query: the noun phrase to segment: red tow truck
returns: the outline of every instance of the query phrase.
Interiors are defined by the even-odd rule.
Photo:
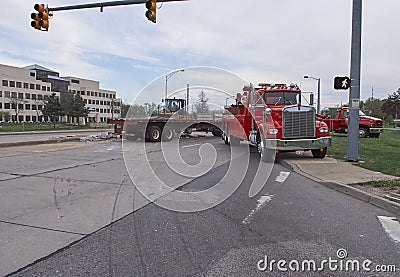
[[[360,109],[359,116],[359,137],[363,138],[370,137],[378,138],[383,131],[383,121],[382,119],[369,116],[365,115]],[[348,119],[349,111],[348,107],[340,107],[337,112],[334,118],[330,118],[329,116],[320,116],[319,118],[328,125],[330,130],[339,133],[347,133],[348,129]]]
[[[226,144],[237,145],[243,140],[247,141],[252,145],[256,146],[263,162],[271,162],[277,153],[291,151],[299,153],[310,150],[314,158],[324,158],[327,152],[327,147],[331,145],[331,138],[329,129],[326,123],[317,120],[315,108],[311,106],[301,105],[301,91],[294,83],[289,86],[285,84],[263,84],[256,88],[252,85],[243,87],[243,93],[238,93],[236,97],[236,103],[226,107],[221,127],[223,134],[223,138]]]

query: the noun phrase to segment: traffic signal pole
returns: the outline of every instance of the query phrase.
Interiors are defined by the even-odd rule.
[[[362,9],[362,0],[353,0],[352,36],[351,57],[351,62],[350,77],[351,81],[349,97],[349,118],[348,127],[347,150],[346,156],[344,157],[346,161],[352,161],[356,162],[359,161],[358,150],[359,152],[359,140],[358,136],[359,128],[359,114],[360,92],[360,81],[361,59],[361,53]]]
[[[119,1],[105,2],[95,3],[76,5],[66,6],[50,8],[50,7],[47,9],[51,12],[58,11],[73,10],[80,9],[97,8],[101,8],[102,12],[104,7],[118,6],[127,5],[139,4],[143,4],[148,2],[148,0],[128,0],[126,1]],[[187,0],[157,0],[157,2],[164,2],[183,1],[189,1]]]

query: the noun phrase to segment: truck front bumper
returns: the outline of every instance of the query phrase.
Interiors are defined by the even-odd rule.
[[[329,136],[325,137],[324,137],[312,139],[294,139],[290,140],[280,139],[266,139],[267,148],[270,148],[282,151],[288,151],[305,150],[318,149],[327,147],[331,145],[332,143],[332,138]]]
[[[369,131],[370,133],[374,134],[379,133],[383,133],[383,128],[373,128],[371,127]]]

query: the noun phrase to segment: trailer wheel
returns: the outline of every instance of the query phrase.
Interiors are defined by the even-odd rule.
[[[368,137],[368,130],[364,127],[360,127],[359,130],[359,134],[358,134],[360,138],[364,138]]]
[[[213,136],[217,136],[218,137],[222,135],[222,133],[221,129],[217,128],[213,128],[212,131]]]
[[[161,129],[157,126],[150,126],[149,131],[148,129],[149,141],[153,142],[157,142],[160,141],[161,137]]]
[[[173,139],[174,135],[174,131],[172,129],[168,128],[164,128],[162,132],[162,140],[165,141],[171,141]]]
[[[324,158],[326,155],[327,151],[327,147],[323,147],[325,148],[317,149],[312,149],[311,151],[314,158]]]

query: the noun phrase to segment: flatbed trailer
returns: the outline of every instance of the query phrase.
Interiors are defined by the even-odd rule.
[[[207,120],[199,119],[191,119],[184,117],[172,117],[154,116],[149,118],[115,119],[111,119],[107,122],[110,124],[114,124],[114,133],[129,140],[135,140],[140,138],[150,142],[168,141],[172,140],[175,135],[184,133],[189,134],[194,131],[199,131],[210,132],[215,136],[222,136],[221,125],[221,120],[214,117]]]

